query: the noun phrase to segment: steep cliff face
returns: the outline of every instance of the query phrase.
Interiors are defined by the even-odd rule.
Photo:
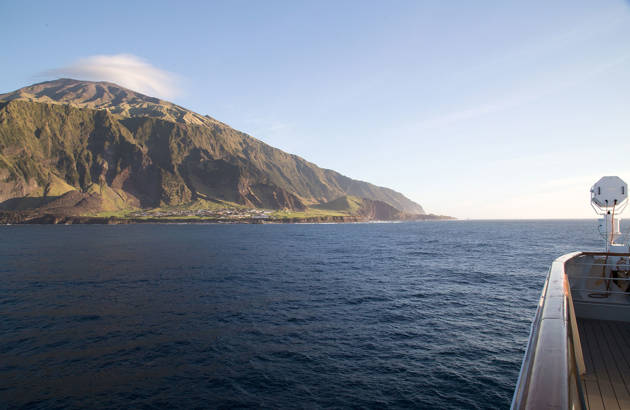
[[[0,96],[0,209],[19,209],[48,206],[70,192],[77,192],[71,196],[92,210],[99,208],[105,210],[184,204],[199,198],[262,208],[299,210],[307,206],[329,201],[344,195],[355,195],[379,201],[406,213],[424,214],[421,207],[395,191],[352,179],[330,170],[324,170],[301,158],[276,149],[213,119],[186,110],[178,106],[107,83],[95,83],[70,80],[59,80],[40,84]]]

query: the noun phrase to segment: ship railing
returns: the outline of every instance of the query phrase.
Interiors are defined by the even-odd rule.
[[[582,384],[579,376],[585,373],[585,367],[570,287],[565,270],[565,263],[583,253],[577,252],[562,256],[553,262],[545,282],[534,320],[531,327],[531,331],[512,402],[512,409],[573,408],[586,408]]]
[[[623,264],[605,263],[607,264],[601,263],[575,263],[574,266],[598,266],[616,268],[621,271],[630,271],[630,264]],[[628,268],[626,269],[618,269],[620,268]]]
[[[630,281],[630,277],[613,275],[613,271],[627,275],[630,274],[630,253],[591,252],[582,252],[580,256],[604,257],[607,262],[609,256],[629,258],[629,263],[618,263],[618,261],[614,261],[602,263],[598,261],[585,263],[577,262],[582,258],[577,258],[571,263],[572,267],[583,266],[588,268],[600,266],[602,273],[598,275],[589,274],[581,275],[571,274],[571,282],[575,284],[581,283],[584,286],[584,280],[601,281],[600,284],[604,284],[608,287],[610,282],[617,283],[622,283]],[[605,289],[598,287],[593,288],[589,287],[579,287],[574,285],[572,291],[579,294],[616,295],[630,295],[630,291]],[[620,304],[627,305],[627,302],[618,303],[607,301],[606,304]]]

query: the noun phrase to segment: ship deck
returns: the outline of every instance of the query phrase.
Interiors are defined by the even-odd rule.
[[[588,409],[630,409],[630,322],[609,321],[578,318],[578,325],[586,369],[586,374],[582,377]]]

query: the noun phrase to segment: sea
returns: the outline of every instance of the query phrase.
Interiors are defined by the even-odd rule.
[[[359,408],[498,409],[509,408],[536,307],[551,262],[558,256],[576,250],[600,250],[603,245],[594,220],[541,220],[533,221],[445,221],[390,223],[229,225],[211,224],[61,225],[0,226],[0,408],[57,409],[90,408],[190,409],[199,408]]]

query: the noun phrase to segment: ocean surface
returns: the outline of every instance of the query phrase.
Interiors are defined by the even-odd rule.
[[[599,250],[602,245],[594,220],[575,221],[453,221],[370,224],[238,225],[0,226],[0,408],[425,408],[509,408],[535,309],[550,264],[558,255],[575,250]]]

